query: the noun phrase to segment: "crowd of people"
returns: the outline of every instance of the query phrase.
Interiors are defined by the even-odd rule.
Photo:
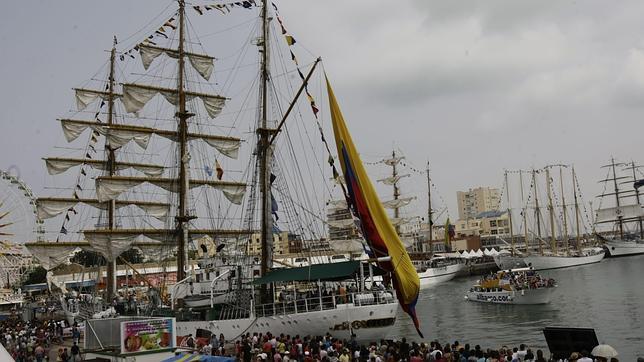
[[[239,340],[225,348],[223,335],[217,336],[213,335],[210,339],[190,339],[196,353],[232,357],[239,361],[250,362],[260,362],[264,361],[281,362],[295,361],[302,362],[394,362],[402,361],[413,362],[431,361],[436,362],[543,362],[556,361],[552,356],[546,356],[541,349],[533,350],[522,344],[517,347],[483,348],[479,345],[462,344],[457,341],[445,344],[435,341],[427,343],[408,342],[404,337],[400,340],[383,340],[366,344],[360,344],[353,338],[347,340],[332,337],[328,332],[325,336],[274,335],[270,333],[249,333]],[[603,361],[608,362],[618,362],[616,358],[610,360],[592,359],[587,351],[574,353],[564,360],[583,362]]]
[[[7,319],[0,322],[0,341],[4,347],[13,359],[18,362],[29,362],[34,361],[38,362],[49,361],[50,350],[56,347],[56,361],[66,362],[81,361],[81,355],[79,341],[81,336],[81,332],[77,325],[69,327],[62,321],[49,320],[24,322],[15,318],[13,319]],[[64,339],[71,339],[71,343],[70,347],[63,347]]]

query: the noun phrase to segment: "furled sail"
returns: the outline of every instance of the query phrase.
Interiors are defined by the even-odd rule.
[[[30,252],[41,264],[45,269],[49,270],[66,262],[71,254],[80,249],[76,243],[65,243],[61,242],[59,243],[25,243],[25,246]]]
[[[145,182],[149,183],[162,188],[170,192],[178,192],[179,188],[179,184],[178,179],[164,178],[152,178],[130,177],[116,176],[108,177],[106,176],[96,177],[96,191],[99,202],[104,202],[115,199],[122,193]],[[190,188],[204,186],[208,186],[222,191],[225,197],[231,202],[235,204],[241,204],[246,188],[246,184],[242,183],[221,181],[199,180],[191,180],[189,183]]]
[[[138,126],[114,124],[107,125],[89,121],[61,119],[61,124],[68,143],[78,138],[88,127],[105,136],[112,146],[116,148],[120,147],[131,141],[137,143],[141,148],[146,149],[148,145],[150,138],[153,134],[160,136],[172,141],[176,142],[178,138],[178,134],[176,131],[164,130]],[[225,156],[235,159],[238,157],[238,152],[241,145],[241,140],[233,137],[221,136],[193,133],[188,133],[188,141],[201,140],[217,150]]]
[[[179,101],[178,93],[176,89],[165,88],[147,85],[131,84],[123,84],[123,103],[127,112],[132,113],[140,111],[151,98],[160,93],[169,103],[176,106]],[[212,95],[201,93],[187,91],[185,94],[188,101],[196,97],[201,99],[210,118],[215,118],[221,111],[225,104],[226,98],[216,95]]]
[[[103,101],[108,100],[110,95],[109,92],[93,90],[79,88],[75,88],[75,95],[77,106],[78,111],[82,111],[91,103],[100,97]],[[117,99],[122,96],[119,94],[113,93],[113,97]]]
[[[419,277],[404,246],[380,201],[368,176],[353,142],[329,82],[327,78],[327,88],[333,127],[338,155],[347,187],[349,200],[352,210],[361,222],[362,233],[369,245],[372,255],[376,257],[384,257],[388,256],[392,259],[387,262],[378,262],[382,268],[392,273],[393,284],[402,309],[410,315],[418,332],[422,336],[415,308],[420,289]]]
[[[153,61],[155,59],[162,54],[164,54],[173,58],[178,58],[178,51],[173,49],[164,48],[143,44],[139,44],[139,50],[144,68],[147,70]],[[185,53],[191,64],[204,79],[209,80],[214,67],[214,57],[211,56],[187,52]]]
[[[335,228],[344,228],[349,227],[355,225],[354,219],[350,218],[349,219],[333,220],[328,220],[328,225]]]
[[[36,204],[37,214],[40,219],[46,219],[54,217],[66,211],[80,203],[104,210],[107,209],[107,204],[100,202],[96,199],[57,198],[38,198]],[[116,200],[116,209],[131,205],[135,205],[144,211],[149,215],[162,220],[167,217],[170,207],[168,203],[151,202],[128,200]]]
[[[146,127],[119,125],[115,124],[109,125],[99,123],[92,121],[73,120],[67,119],[61,119],[60,122],[67,141],[72,142],[77,138],[88,128],[105,136],[109,142],[111,146],[116,148],[121,147],[130,141],[133,141],[142,148],[146,150],[151,136],[155,130],[151,128]]]
[[[177,233],[176,229],[117,229],[115,230],[84,230],[83,233],[91,248],[105,256],[108,260],[112,260],[125,251],[134,246],[138,247],[146,243],[160,248],[166,246],[172,246],[176,245]],[[247,230],[225,229],[196,229],[188,231],[191,239],[199,239],[206,236],[213,237],[249,235],[254,232]],[[136,242],[141,237],[143,237],[154,240],[159,243],[149,242]]]
[[[331,200],[330,199],[329,204],[331,207],[342,208],[346,208],[347,206],[346,200],[338,199],[340,200]]]
[[[97,170],[105,170],[107,166],[107,161],[103,160],[87,159],[61,158],[44,158],[49,175],[56,175],[65,172],[70,168],[84,164],[88,165]],[[150,177],[157,177],[162,175],[165,167],[159,165],[123,162],[115,162],[115,169],[119,171],[131,168],[141,172]]]
[[[402,207],[407,205],[417,197],[404,197],[406,198],[402,198],[390,200],[382,202],[382,204],[385,208],[392,209]]]
[[[390,218],[390,223],[391,221],[392,225],[397,226],[403,225],[408,223],[415,218],[403,217],[401,218]]]
[[[409,174],[404,174],[402,175],[398,175],[385,178],[377,180],[379,182],[381,182],[387,185],[392,185],[396,184],[399,180],[405,177],[409,177],[411,175]]]
[[[399,157],[394,157],[387,159],[382,160],[382,162],[389,166],[393,166],[398,164],[400,161],[404,159],[405,158],[401,156]]]

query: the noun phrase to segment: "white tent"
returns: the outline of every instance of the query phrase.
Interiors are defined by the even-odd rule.
[[[482,249],[478,249],[476,253],[475,252],[476,256],[481,257],[484,255],[483,251],[480,250]]]
[[[470,250],[469,255],[469,257],[477,257],[477,253],[473,250]]]
[[[490,250],[490,254],[488,255],[493,256],[499,255],[499,252],[494,248],[493,248]]]

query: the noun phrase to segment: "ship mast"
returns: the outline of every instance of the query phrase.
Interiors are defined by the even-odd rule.
[[[640,215],[638,219],[639,224],[640,238],[640,239],[644,239],[644,234],[643,219],[641,215]],[[636,183],[637,181],[636,167],[634,161],[631,161],[631,166],[633,174],[633,182]],[[634,187],[637,205],[641,205],[640,200],[639,188],[638,187]]]
[[[187,147],[188,145],[188,129],[187,120],[194,115],[186,111],[186,97],[184,79],[185,57],[184,41],[185,43],[185,4],[184,0],[179,0],[179,33],[178,56],[178,75],[177,86],[179,102],[176,116],[178,119],[178,146],[180,167],[178,180],[179,184],[179,206],[178,215],[176,219],[177,223],[178,242],[177,263],[177,281],[184,280],[186,273],[187,249],[189,221],[197,216],[189,216],[188,201],[189,180],[188,173],[190,158]]]
[[[615,166],[616,166],[614,158],[611,158],[611,165],[613,173],[613,179],[615,193],[616,203],[617,210],[620,210],[620,203],[619,190],[617,182],[617,178]],[[623,239],[623,221],[622,219],[623,217],[620,212],[617,217],[619,230],[620,239]]]
[[[524,228],[524,240],[526,248],[526,253],[529,252],[528,232],[527,215],[527,208],[524,202],[524,195],[523,180],[522,175],[523,171],[519,170],[520,191],[521,193],[521,203],[523,206],[522,212]]]
[[[398,200],[400,195],[400,192],[396,178],[398,174],[396,165],[398,164],[395,161],[392,166],[392,179],[394,180],[393,187],[393,198],[394,200]],[[399,218],[400,214],[399,210],[399,206],[397,205],[394,209],[394,217],[397,221]],[[396,160],[396,155],[395,151],[396,150],[392,151],[392,159]],[[398,223],[395,227],[397,233],[400,234],[399,226]]]
[[[430,246],[431,246],[431,242],[433,239],[433,214],[431,202],[431,181],[430,177],[429,160],[427,163],[427,167],[426,171],[427,175],[428,191],[428,223],[429,235],[428,233]]]
[[[576,188],[577,183],[575,171],[573,165],[572,169],[573,187],[574,204],[575,206],[576,230],[576,247],[578,251],[580,248],[580,222],[579,213],[580,213],[577,194],[577,186]]]
[[[564,165],[559,165],[561,196],[562,200],[563,218],[563,237],[564,247],[567,253],[569,253],[568,246],[568,232],[567,215],[567,211],[565,199],[564,188],[563,173],[563,169]]]
[[[555,230],[554,217],[554,209],[553,205],[551,185],[550,170],[550,166],[545,166],[546,176],[546,182],[548,201],[548,207],[550,222],[550,229],[551,252],[555,255],[557,251]]]
[[[535,215],[537,226],[537,233],[539,241],[539,251],[542,256],[543,254],[543,248],[542,241],[541,228],[540,211],[538,198],[536,178],[536,172],[533,168],[532,173],[532,182],[534,187],[535,209]]]
[[[108,111],[107,124],[111,126],[113,124],[114,102],[115,58],[117,40],[115,36],[114,39],[113,46],[110,53],[110,67],[108,83],[108,96],[107,94]],[[117,285],[116,280],[116,258],[111,261],[107,260],[107,273],[106,294],[109,302],[116,294]],[[115,150],[106,139],[105,148],[108,157],[107,162],[107,166],[110,177],[115,175],[116,165]],[[108,213],[108,230],[115,230],[115,219],[116,199],[108,201],[107,209]]]
[[[513,231],[512,217],[510,203],[510,196],[508,178],[508,172],[506,169],[505,171],[506,196],[508,205],[507,209],[509,220],[509,229],[511,241],[512,255],[516,254],[515,247],[515,241]]]
[[[271,211],[270,178],[270,161],[272,157],[269,139],[274,130],[268,128],[268,112],[267,108],[268,102],[267,98],[268,92],[269,70],[269,50],[268,43],[269,35],[267,2],[265,0],[262,5],[262,38],[259,43],[261,56],[261,80],[260,84],[261,100],[261,113],[260,126],[257,131],[259,135],[259,148],[261,203],[261,276],[266,275],[272,266],[273,240],[272,234],[273,224]],[[261,298],[265,299],[268,297],[265,284],[262,288]]]

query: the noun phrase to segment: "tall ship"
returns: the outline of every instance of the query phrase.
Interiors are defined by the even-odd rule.
[[[37,199],[38,214],[54,231],[45,233],[44,240],[27,243],[27,247],[48,271],[48,280],[57,285],[52,271],[79,251],[92,253],[105,261],[106,274],[103,300],[106,305],[122,297],[116,270],[125,252],[135,249],[164,269],[159,283],[147,282],[147,307],[138,314],[176,318],[177,335],[187,335],[206,330],[232,340],[250,331],[270,331],[275,334],[323,335],[328,332],[339,337],[369,341],[384,337],[395,321],[399,304],[421,332],[415,313],[420,281],[410,258],[380,202],[362,164],[328,80],[317,72],[321,58],[305,62],[296,56],[298,46],[274,3],[248,1],[209,5],[189,5],[180,0],[150,23],[150,34],[120,45],[115,37],[108,62],[89,82],[75,89],[77,111],[59,120],[71,153],[82,155],[44,158],[49,175],[65,175],[73,186],[59,189],[59,194]],[[340,178],[347,209],[359,226],[361,243],[369,259],[303,266],[275,265],[284,251],[310,256],[329,251],[319,220],[323,181]],[[238,24],[209,35],[228,34],[222,45],[238,42],[221,61],[206,52],[210,45],[192,29],[213,23],[203,18],[219,16],[225,26],[227,17],[238,12],[252,16],[241,23],[250,27],[242,36]],[[329,113],[322,112],[311,92],[314,73],[329,102]],[[327,139],[320,116],[329,116],[334,137]],[[309,132],[317,133],[318,143],[310,142]],[[386,283],[373,283],[378,274]]]
[[[566,203],[566,192],[563,169],[568,165],[549,165],[540,170],[534,170],[530,172],[532,180],[529,195],[526,201],[523,189],[523,182],[521,178],[521,197],[522,207],[521,212],[524,246],[520,248],[515,242],[514,228],[510,226],[511,249],[509,253],[505,252],[495,257],[495,261],[499,267],[503,269],[528,266],[536,270],[556,269],[572,267],[600,262],[604,257],[604,252],[601,248],[590,245],[591,241],[582,236],[581,207],[579,203],[579,186],[574,169],[571,166],[573,201],[572,205]],[[539,202],[539,195],[537,175],[542,173],[545,177],[547,220],[542,213],[542,207]],[[555,194],[551,170],[559,168],[559,194]],[[508,184],[508,172],[505,173],[507,204],[511,205]],[[508,212],[512,226],[512,210],[508,205]],[[572,210],[572,223],[570,220]],[[573,226],[573,231],[569,230]]]
[[[402,195],[400,181],[412,175],[401,171],[401,163],[405,160],[405,156],[393,150],[390,157],[378,161],[391,168],[391,175],[377,181],[392,187],[392,198],[382,203],[385,207],[392,210],[393,214],[390,219],[399,235],[405,240],[406,245],[412,254],[412,259],[420,279],[421,288],[430,288],[454,278],[465,266],[461,259],[449,258],[436,256],[424,248],[424,244],[428,246],[433,239],[433,224],[434,214],[431,201],[431,180],[429,170],[429,162],[426,170],[428,198],[428,210],[427,214],[428,234],[423,236],[419,230],[414,230],[408,226],[419,222],[420,217],[405,217],[400,210],[414,201],[417,197]],[[450,237],[447,229],[446,238]]]
[[[612,158],[610,164],[602,166],[608,170],[606,178],[600,181],[604,186],[602,194],[598,196],[600,198],[599,205],[595,215],[595,231],[598,238],[603,241],[607,256],[616,257],[644,254],[644,208],[639,190],[644,184],[644,175],[638,173],[641,167],[632,162],[628,163],[617,162]],[[607,224],[610,228],[605,231]]]

